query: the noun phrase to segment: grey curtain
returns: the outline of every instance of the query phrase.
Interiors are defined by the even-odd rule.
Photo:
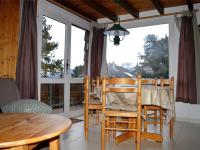
[[[85,35],[84,40],[85,40],[84,51],[84,74],[87,75],[88,71],[88,62],[89,48],[89,35],[90,35],[89,31],[85,31]]]
[[[19,47],[17,63],[16,70],[16,82],[22,99],[36,99],[37,97],[37,46],[37,0],[23,0],[22,5],[22,10],[21,27],[19,43]]]
[[[103,54],[102,59],[101,74],[100,76],[103,76],[108,77],[108,71],[107,60],[106,55],[107,51],[106,47],[107,43],[107,36],[105,36],[104,39],[103,53],[102,56]]]
[[[200,104],[200,91],[199,93],[200,89],[200,58],[199,60],[200,56],[200,34],[197,22],[196,14],[194,12],[193,17],[193,26],[194,40],[195,52],[195,56],[196,72],[196,85],[197,91],[196,89],[197,93],[197,104]]]
[[[102,28],[100,29],[99,29],[95,27],[93,27],[93,36],[92,41],[91,54],[90,71],[90,77],[94,79],[96,79],[98,75],[99,77],[101,73],[102,60],[103,56],[104,39],[104,30],[106,30]]]
[[[193,19],[192,15],[188,16],[183,16],[182,19],[180,34],[179,47],[178,67],[177,80],[176,99],[176,101],[181,102],[195,104],[197,103],[196,82],[196,78],[195,59],[195,48],[194,41],[193,26],[192,19]]]

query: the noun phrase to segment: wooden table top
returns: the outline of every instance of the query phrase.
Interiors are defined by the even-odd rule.
[[[67,117],[51,114],[40,114],[20,113],[22,114],[16,113],[3,113],[1,114],[0,115],[0,148],[4,148],[17,146],[30,144],[35,143],[49,139],[56,137],[68,130],[71,126],[71,120],[66,118]]]

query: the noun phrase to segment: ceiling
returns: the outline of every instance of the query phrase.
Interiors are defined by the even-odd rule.
[[[188,5],[188,9],[193,10],[193,4],[198,3],[200,3],[200,0],[48,0],[48,1],[68,10],[69,11],[81,17],[90,21],[97,21],[97,19],[104,18],[108,18],[113,21],[116,21],[118,15],[130,14],[134,18],[139,18],[139,12],[147,11],[156,9],[160,14],[161,15],[165,15],[164,8],[183,5]],[[117,4],[113,1],[117,1],[118,3]]]

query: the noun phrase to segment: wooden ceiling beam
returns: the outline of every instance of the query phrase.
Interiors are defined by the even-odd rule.
[[[193,1],[191,0],[187,0],[188,9],[191,11],[192,9],[193,11]]]
[[[77,15],[85,19],[90,21],[94,21],[97,22],[97,19],[92,16],[91,16],[87,14],[83,11],[79,9],[70,3],[65,2],[67,1],[59,0],[47,0],[50,2],[56,5],[58,5],[58,6],[68,10],[69,11],[76,14]]]
[[[160,2],[160,0],[151,0],[151,1],[159,13],[162,15],[164,14],[164,8]]]
[[[123,8],[127,10],[127,12],[133,16],[133,17],[138,18],[139,18],[139,11],[134,8],[131,4],[131,3],[126,0],[118,0],[119,5],[123,7]]]
[[[110,19],[115,22],[115,20],[116,22],[118,18],[116,14],[113,13],[105,7],[100,3],[94,0],[81,0],[90,7],[94,9],[101,14],[106,17]]]

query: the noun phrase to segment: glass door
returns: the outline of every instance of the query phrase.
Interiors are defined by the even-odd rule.
[[[68,95],[64,92],[67,91],[69,79],[68,70],[68,53],[66,49],[66,45],[67,29],[67,25],[63,23],[51,18],[47,16],[43,16],[42,19],[42,31],[41,56],[40,63],[41,67],[40,74],[40,100],[45,103],[49,105],[53,108],[53,113],[64,113],[64,110],[67,110],[67,105],[65,105],[68,99],[66,95]]]
[[[86,71],[85,63],[84,60],[88,59],[86,58],[87,54],[89,38],[89,31],[82,29],[76,26],[72,25],[71,28],[71,59],[70,64],[71,68],[70,75],[71,73],[70,86],[70,116],[75,117],[73,116],[78,116],[83,114],[83,102],[84,98],[83,87],[83,77]]]
[[[83,114],[83,107],[82,103],[83,99],[83,75],[82,69],[87,70],[87,68],[83,65],[85,61],[83,59],[88,60],[85,56],[85,52],[89,53],[89,31],[91,31],[91,23],[61,8],[46,1],[39,1],[38,8],[38,74],[38,99],[43,102],[53,107],[53,113],[63,113],[69,117],[73,117],[76,111]],[[87,30],[87,37],[85,40],[85,34]]]

